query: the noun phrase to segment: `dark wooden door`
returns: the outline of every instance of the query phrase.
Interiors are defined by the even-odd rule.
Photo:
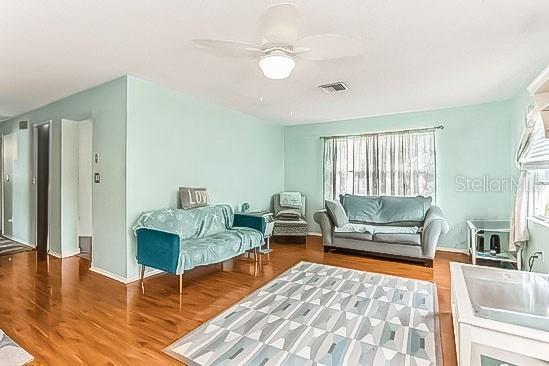
[[[36,247],[38,252],[43,253],[47,253],[48,229],[48,205],[49,199],[48,195],[49,189],[49,129],[50,128],[49,124],[44,124],[37,127],[37,238]]]

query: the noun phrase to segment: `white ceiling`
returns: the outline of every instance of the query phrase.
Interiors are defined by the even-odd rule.
[[[345,119],[365,116],[479,103],[512,98],[549,60],[549,0],[327,0],[295,1],[302,15],[302,36],[317,33],[341,33],[360,39],[365,43],[366,54],[351,59],[319,62],[299,60],[292,76],[285,80],[269,80],[264,78],[255,61],[223,56],[195,47],[190,40],[195,37],[259,42],[258,19],[267,7],[277,1],[251,0],[98,0],[92,1],[76,0],[2,0],[0,4],[0,114],[16,115],[124,74],[130,74],[258,116],[282,121],[287,124]],[[347,92],[329,95],[316,87],[321,84],[342,80],[352,89]]]

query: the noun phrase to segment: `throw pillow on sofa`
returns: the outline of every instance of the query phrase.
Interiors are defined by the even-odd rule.
[[[349,223],[349,220],[345,211],[343,207],[339,201],[335,200],[325,200],[326,209],[328,213],[334,222],[336,227],[341,227]]]

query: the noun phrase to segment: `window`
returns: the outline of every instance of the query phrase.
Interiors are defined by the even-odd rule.
[[[528,200],[529,214],[544,220],[549,221],[549,141],[545,136],[544,126],[539,114],[536,110],[531,116],[533,127],[530,145],[524,159],[520,162],[524,169],[528,171],[529,177],[528,187],[530,192]]]
[[[534,212],[534,216],[541,218],[545,220],[549,220],[549,169],[539,169],[537,170],[531,171],[533,182],[534,180],[533,192]]]
[[[416,195],[435,196],[435,139],[434,130],[418,130],[397,132],[326,138],[324,146],[324,193],[325,199],[338,199],[340,194],[381,195],[416,196]]]

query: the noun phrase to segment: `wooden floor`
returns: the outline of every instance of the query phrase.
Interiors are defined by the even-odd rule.
[[[244,257],[225,262],[223,271],[216,265],[195,269],[184,275],[183,295],[179,296],[177,277],[172,275],[161,275],[146,279],[144,296],[137,281],[127,286],[89,271],[89,261],[78,257],[59,259],[51,257],[38,257],[35,251],[0,257],[0,328],[34,356],[36,365],[170,365],[179,363],[162,353],[162,349],[186,333],[241,299],[251,292],[301,260],[330,264],[361,270],[436,281],[438,287],[444,366],[451,366],[456,364],[450,308],[450,284],[449,261],[467,261],[467,257],[459,254],[438,253],[432,269],[409,263],[382,260],[334,252],[324,254],[318,237],[309,237],[306,244],[274,244],[269,260],[264,259],[261,272],[254,274],[254,263]]]

